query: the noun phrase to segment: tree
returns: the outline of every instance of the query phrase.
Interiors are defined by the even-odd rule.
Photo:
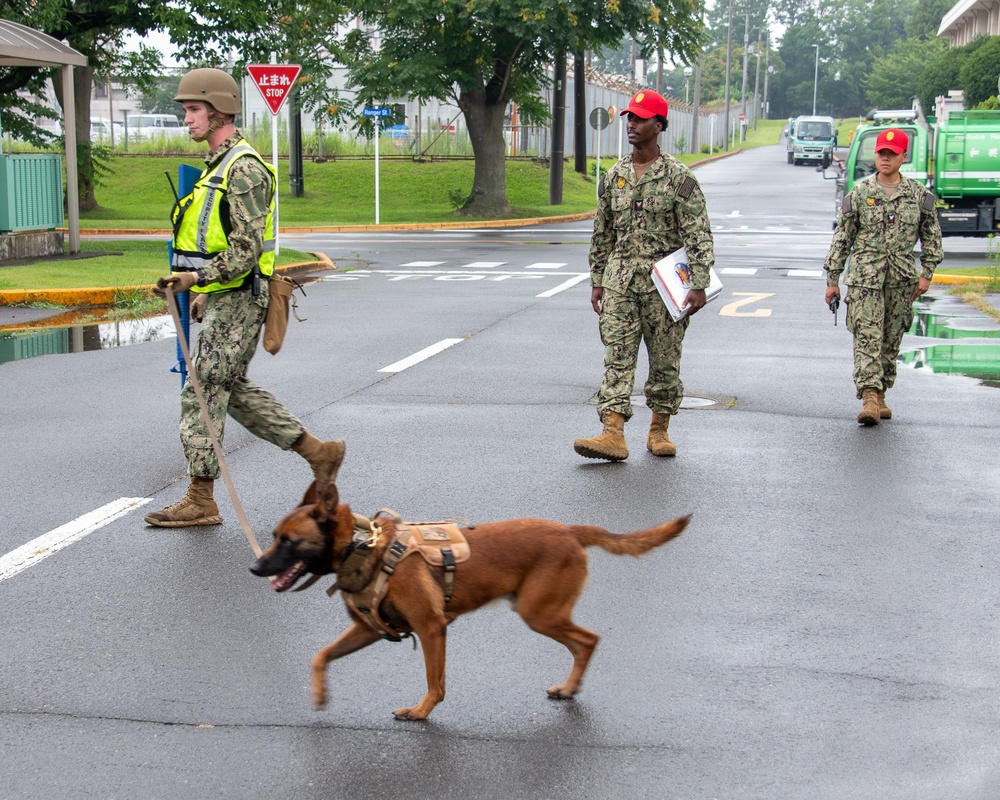
[[[179,0],[174,4],[155,0],[0,0],[0,15],[65,41],[88,58],[88,67],[73,69],[81,210],[97,209],[90,135],[90,99],[95,75],[115,78],[134,85],[142,92],[155,92],[156,77],[162,73],[160,53],[143,44],[136,53],[126,52],[124,45],[129,33],[143,37],[154,31],[167,32],[181,59],[191,65],[224,67],[232,64],[238,77],[246,63],[266,61],[275,49],[284,57],[291,53],[323,86],[331,68],[323,41],[342,13],[335,0],[311,0],[307,8],[292,0],[278,0],[272,4],[246,3],[241,0]],[[7,129],[28,140],[38,142],[43,134],[30,121],[41,110],[21,90],[40,96],[45,79],[51,76],[56,84],[58,102],[62,104],[61,72],[45,68],[0,68],[0,108]],[[326,89],[312,89],[313,104],[332,99]]]
[[[1000,37],[990,37],[968,55],[961,67],[959,75],[960,88],[964,91],[965,108],[973,108],[997,93],[1000,74]]]
[[[916,5],[911,15],[906,19],[905,30],[908,38],[935,38],[943,18],[954,5],[953,0],[917,0]]]
[[[891,53],[875,61],[869,74],[863,81],[866,99],[875,107],[885,109],[896,108],[911,108],[912,98],[919,95],[920,77],[927,66],[935,61],[947,49],[947,42],[937,37],[932,39],[907,39],[899,42]],[[927,110],[934,106],[923,106]]]
[[[545,119],[547,112],[539,97],[540,90],[550,83],[548,67],[567,54],[619,45],[628,34],[643,48],[655,47],[658,42],[670,56],[690,59],[701,42],[702,31],[696,9],[689,0],[609,0],[599,3],[588,0],[544,0],[528,4],[520,0],[344,0],[345,10],[355,15],[361,24],[340,42],[338,54],[347,66],[350,81],[359,89],[359,101],[377,101],[390,95],[454,101],[463,113],[475,156],[475,170],[471,197],[458,213],[481,217],[503,216],[511,211],[506,194],[503,123],[510,102],[517,102],[520,116],[535,120]],[[364,31],[364,25],[379,31],[377,43]]]

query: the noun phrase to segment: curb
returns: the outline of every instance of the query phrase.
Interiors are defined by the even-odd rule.
[[[429,223],[407,223],[378,225],[312,226],[279,228],[279,233],[289,234],[302,233],[362,233],[416,230],[449,230],[528,227],[550,223],[574,222],[592,219],[597,210],[581,213],[512,220],[448,221]],[[114,302],[116,294],[126,291],[150,291],[153,284],[145,285],[113,287],[95,287],[72,289],[0,290],[0,306],[42,303],[63,307],[107,306]],[[317,261],[293,264],[276,267],[276,272],[287,275],[301,275],[320,270],[336,270],[336,265],[325,255],[316,253]],[[152,235],[169,237],[173,231],[156,229],[108,229],[81,229],[80,236],[127,236]],[[743,149],[735,149],[705,158],[689,165],[691,169],[697,166],[742,153]]]
[[[113,287],[95,287],[71,289],[0,290],[0,306],[34,303],[46,303],[54,306],[69,307],[104,306],[112,305],[117,293],[131,291],[144,291],[151,292],[153,284]],[[336,266],[325,254],[315,254],[318,260],[309,262],[300,262],[276,267],[274,272],[292,277],[308,274],[318,271],[335,270]]]

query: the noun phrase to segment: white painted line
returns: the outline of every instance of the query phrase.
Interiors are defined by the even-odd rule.
[[[589,273],[583,273],[577,275],[561,284],[536,296],[536,298],[546,298],[551,297],[591,277]]]
[[[52,554],[152,500],[152,498],[121,498],[40,536],[0,558],[0,580],[10,577],[42,560]]]
[[[398,373],[462,341],[460,338],[450,338],[441,341],[422,350],[408,357],[383,368],[377,371],[387,373]]]
[[[720,272],[721,274],[730,275],[753,275],[757,273],[757,268],[733,268],[723,268]]]
[[[737,210],[733,210],[728,216],[732,218],[735,218],[740,216],[740,212]]]
[[[566,265],[566,262],[535,262],[537,263],[530,264],[525,267],[527,269],[558,269]]]
[[[819,278],[824,276],[824,270],[790,269],[786,275],[790,277],[802,277]]]
[[[432,267],[441,265],[447,262],[443,261],[414,261],[410,262],[399,265],[405,267]]]
[[[475,268],[478,269],[490,269],[501,266],[502,266],[508,262],[473,262],[463,266],[463,269]]]

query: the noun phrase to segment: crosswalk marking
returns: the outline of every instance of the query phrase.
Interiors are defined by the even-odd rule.
[[[566,262],[536,262],[526,266],[525,269],[558,269],[566,265]]]
[[[461,268],[466,269],[490,269],[504,265],[508,262],[493,262],[479,261],[466,264]]]
[[[399,266],[406,267],[432,267],[441,265],[447,263],[443,261],[415,261],[406,263]]]
[[[824,273],[823,270],[794,269],[790,269],[787,274],[790,277],[809,277],[814,278],[819,277],[823,277]]]
[[[723,268],[720,272],[725,275],[753,275],[757,273],[757,268],[735,268],[732,267],[728,268]]]

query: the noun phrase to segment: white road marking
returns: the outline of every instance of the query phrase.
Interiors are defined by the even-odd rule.
[[[443,261],[415,261],[406,263],[399,266],[406,267],[432,267],[441,265],[447,262]]]
[[[753,275],[757,273],[757,268],[731,268],[723,268],[720,272],[721,274],[730,275]]]
[[[526,265],[525,269],[559,269],[567,264],[564,262],[538,262]]]
[[[738,217],[741,216],[739,211],[737,210],[733,210],[728,216],[732,218]]]
[[[462,341],[460,338],[450,338],[441,341],[422,350],[412,355],[377,371],[387,373],[398,373]]]
[[[824,276],[824,270],[795,269],[790,269],[787,273],[787,277],[805,277],[818,278]]]
[[[590,273],[581,273],[551,289],[536,295],[536,298],[546,298],[551,297],[577,284],[590,277]]]
[[[487,262],[483,261],[481,262],[474,262],[464,265],[462,269],[490,269],[501,266],[502,266],[508,262]]]
[[[40,536],[0,558],[0,580],[8,578],[37,563],[61,549],[108,524],[135,509],[150,502],[153,498],[121,498]]]

